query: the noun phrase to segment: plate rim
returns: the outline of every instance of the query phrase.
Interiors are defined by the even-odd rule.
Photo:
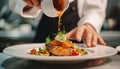
[[[91,58],[90,59],[91,55],[89,58],[89,55],[81,56],[63,56],[65,57],[61,56],[56,56],[58,57],[54,56],[47,56],[49,57],[44,56],[36,56],[38,57],[41,59],[35,58],[33,59],[33,57],[37,57],[34,55],[28,55],[32,57],[30,58],[24,57],[20,57],[21,55],[16,55],[18,56],[7,54],[9,53],[6,53],[6,50],[13,47],[14,46],[15,47],[23,45],[33,45],[34,44],[41,45],[46,43],[29,43],[27,44],[21,44],[15,45],[8,47],[7,47],[3,50],[3,54],[4,53],[8,55],[15,57],[26,59],[37,60],[42,61],[72,61],[82,60],[86,60],[93,59],[102,58],[106,57],[111,56],[117,53],[117,50],[113,48],[109,46],[105,46],[110,48],[113,49],[114,49],[115,52],[111,54],[107,55],[109,56],[104,56],[106,55],[99,57],[101,56],[95,56]],[[81,45],[85,45],[82,43],[78,44]],[[87,56],[87,58],[85,58],[83,57]],[[103,45],[98,45],[101,46]],[[24,55],[22,55],[22,56],[23,56]],[[55,58],[56,58],[57,59],[55,59]],[[66,58],[68,59],[65,59]],[[74,60],[73,59],[74,57]],[[53,59],[54,59],[54,60],[53,60]]]

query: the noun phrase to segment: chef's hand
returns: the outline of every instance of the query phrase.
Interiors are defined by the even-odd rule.
[[[34,6],[38,8],[38,9],[42,8],[40,6],[42,0],[23,0],[26,2],[27,6],[26,5],[27,9],[29,7],[34,7]]]
[[[93,47],[97,45],[97,43],[98,43],[102,45],[106,45],[102,38],[98,35],[100,34],[97,34],[97,33],[93,27],[89,24],[87,23],[88,24],[84,24],[77,27],[72,30],[66,34],[67,39],[68,38],[72,38],[75,39],[80,42],[83,38],[84,39],[87,46],[88,47]]]

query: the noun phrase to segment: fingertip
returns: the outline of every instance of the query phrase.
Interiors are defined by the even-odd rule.
[[[105,43],[104,45],[106,46],[108,44]]]
[[[102,40],[101,39],[100,44],[106,46],[106,43]]]
[[[96,47],[97,43],[93,42],[92,45],[94,47]]]
[[[100,44],[105,46],[106,44],[102,38],[100,36],[98,39],[98,43],[100,43]]]
[[[76,40],[80,42],[82,40],[81,35],[80,37],[78,33],[76,36]]]
[[[79,42],[82,40],[79,38],[75,39]]]
[[[90,43],[87,43],[87,47],[91,47]]]
[[[92,44],[92,47],[96,47],[97,44]]]
[[[106,46],[106,44],[107,43],[103,42],[103,45]]]

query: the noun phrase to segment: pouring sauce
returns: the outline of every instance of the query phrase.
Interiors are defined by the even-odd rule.
[[[53,0],[53,4],[55,9],[57,10],[58,14],[58,32],[60,32],[61,19],[62,15],[63,15],[64,5],[64,0]]]

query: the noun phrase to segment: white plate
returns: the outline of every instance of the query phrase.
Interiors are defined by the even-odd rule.
[[[86,48],[84,47],[88,53],[88,55],[82,56],[38,56],[27,54],[31,49],[35,47],[35,48],[44,47],[45,44],[43,43],[39,44],[33,43],[35,44],[31,43],[33,44],[24,44],[12,46],[8,47],[3,50],[4,53],[15,57],[22,58],[26,59],[35,60],[47,63],[63,63],[61,64],[66,63],[75,63],[87,60],[101,58],[111,56],[117,53],[117,50],[111,47],[99,45],[96,46],[98,47],[90,48]],[[83,46],[83,44],[78,44],[79,46]]]

